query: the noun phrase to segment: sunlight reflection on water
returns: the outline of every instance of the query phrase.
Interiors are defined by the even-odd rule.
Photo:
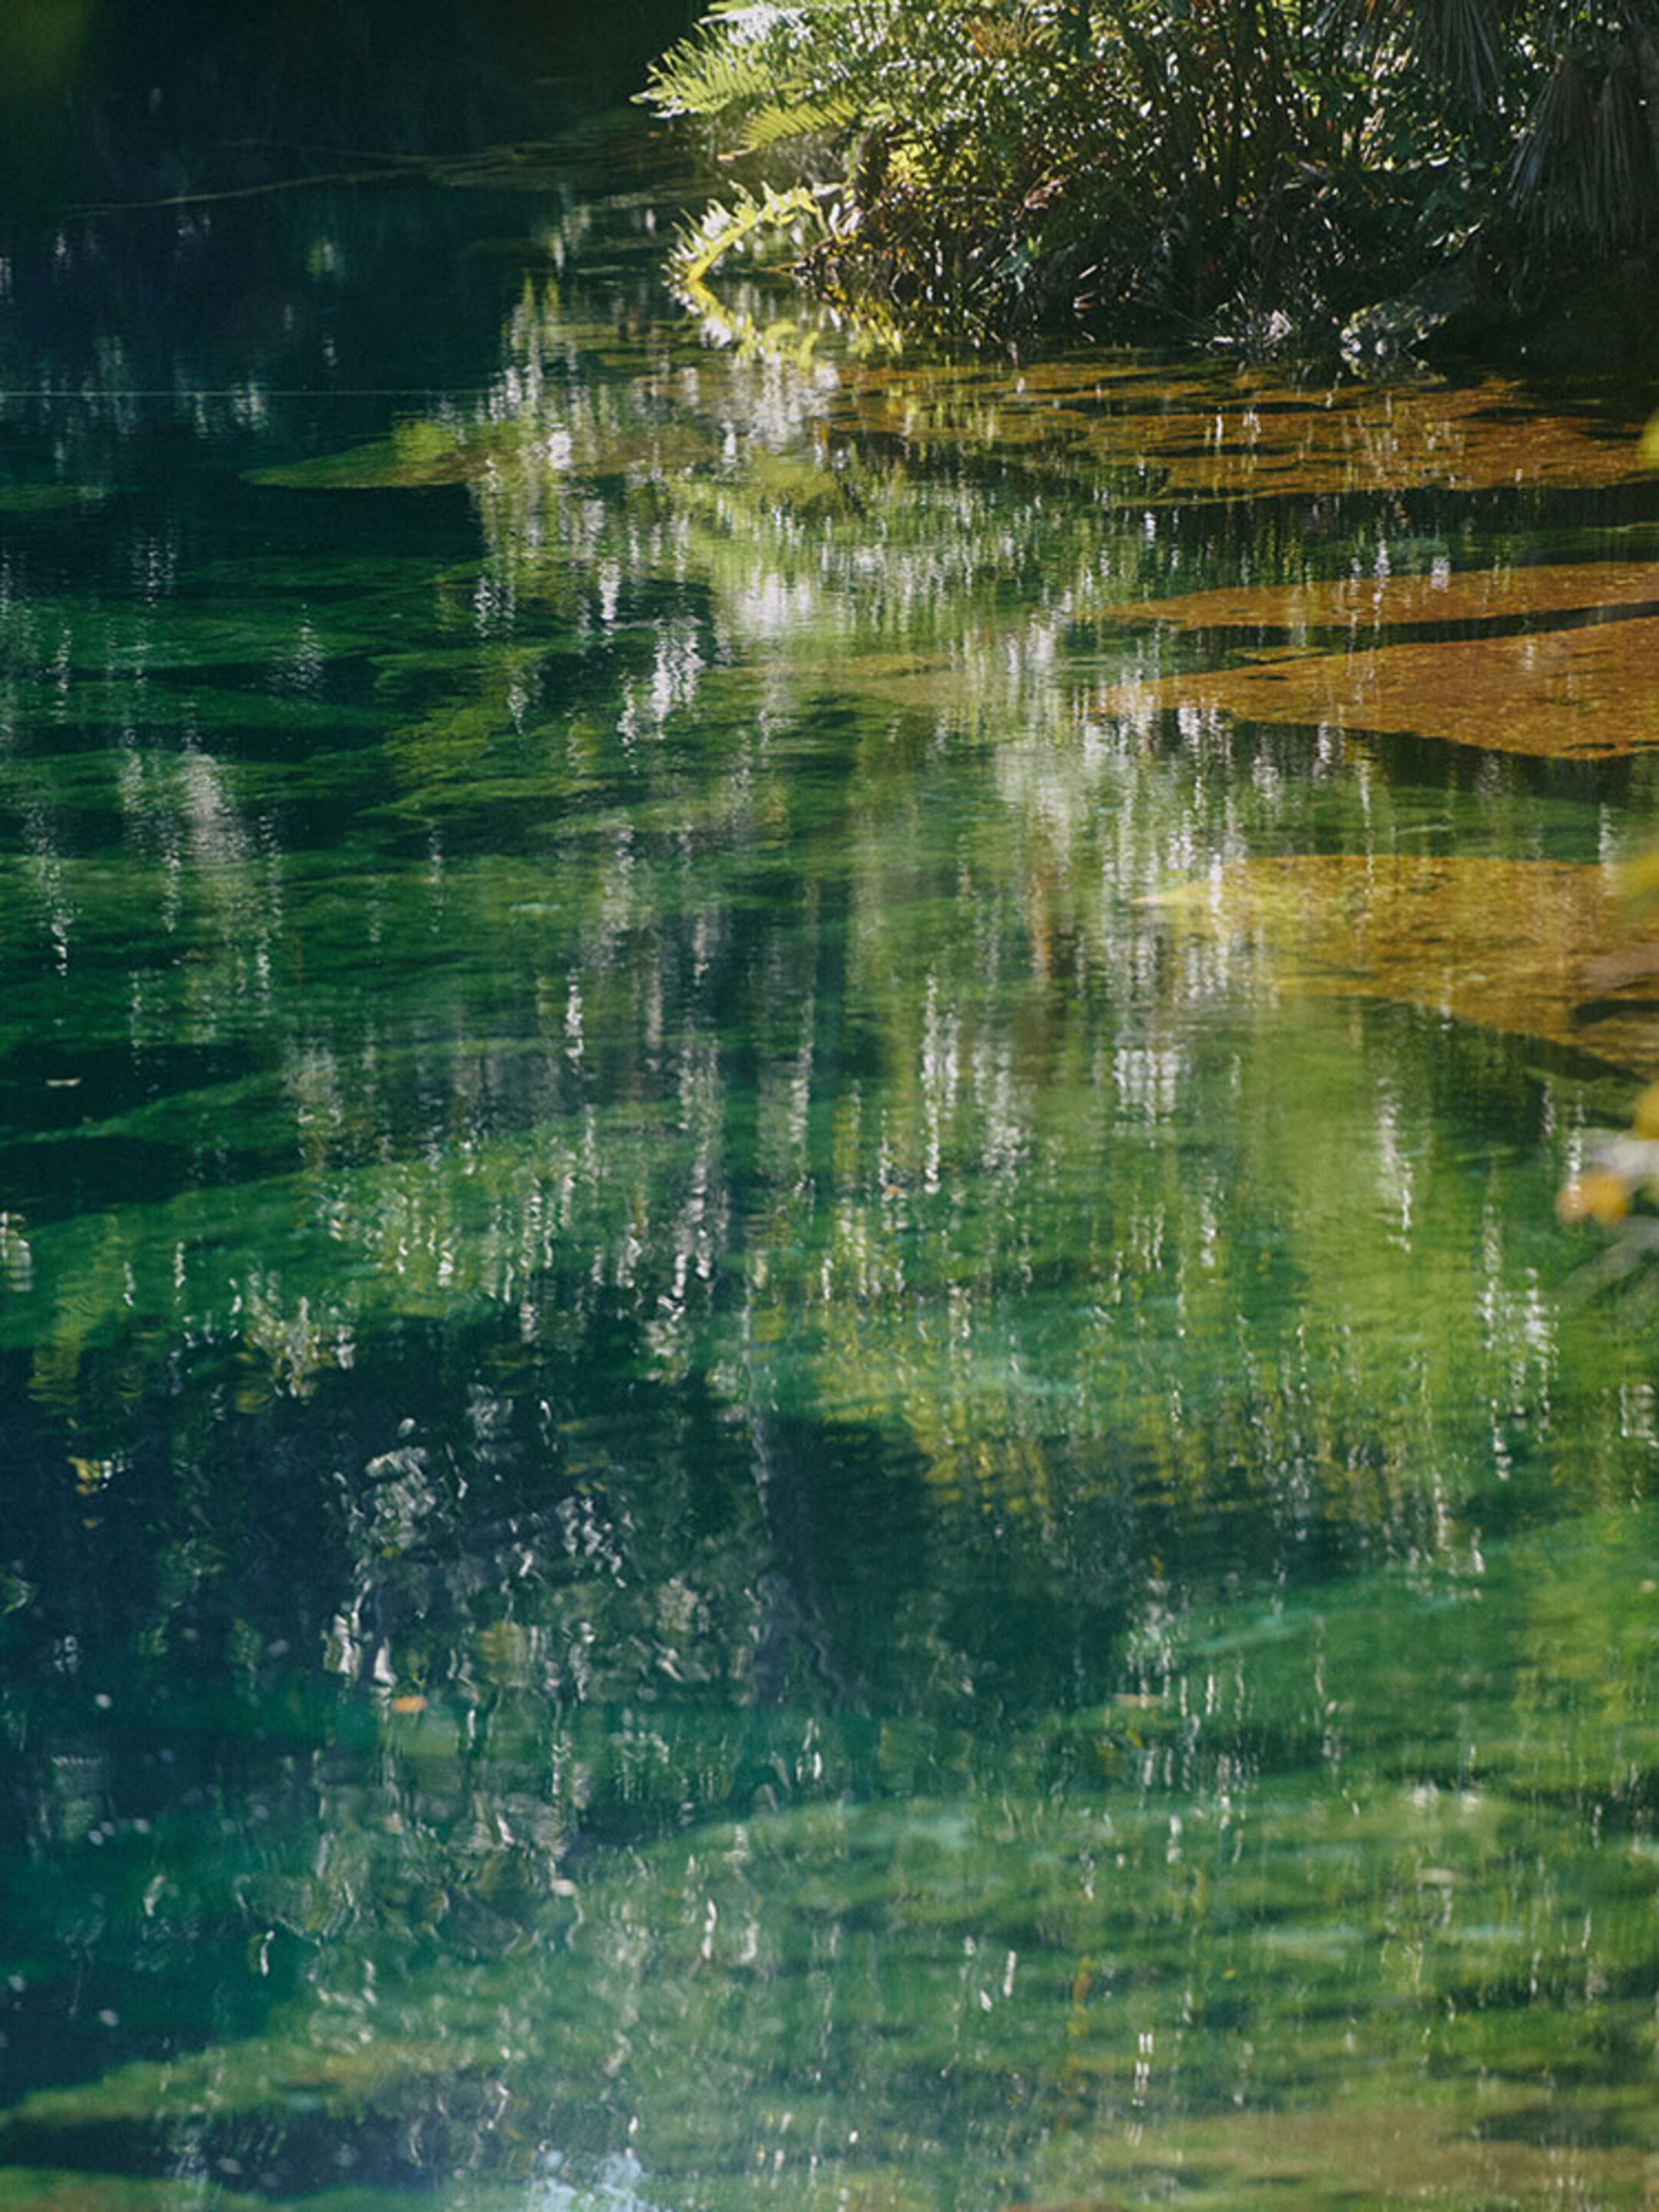
[[[282,2202],[349,2167],[368,2193],[566,2212],[750,2212],[769,2203],[962,2212],[1030,2201],[1331,2202],[1363,2157],[1382,2191],[1456,2203],[1627,2201],[1650,2141],[1654,1396],[1647,1336],[1557,1295],[1574,1253],[1547,1204],[1560,1163],[1654,1049],[1650,1008],[1583,1009],[1576,963],[1619,927],[1613,864],[1650,834],[1650,716],[1607,717],[1609,638],[1558,655],[1571,741],[1547,759],[1548,715],[1480,724],[1522,641],[1590,634],[1598,592],[1632,615],[1659,523],[1589,408],[1515,425],[1510,388],[1283,396],[1192,365],[811,361],[708,348],[652,294],[639,209],[584,209],[559,283],[456,252],[459,306],[366,331],[364,298],[438,282],[428,231],[359,203],[264,240],[301,258],[325,234],[355,272],[330,313],[350,377],[205,412],[189,331],[139,398],[65,314],[38,387],[3,404],[30,487],[108,486],[98,508],[17,501],[0,552],[0,1353],[15,1516],[0,1551],[0,1724],[20,1777],[0,1831],[0,2149],[15,2169],[258,2172]],[[1424,707],[1461,670],[1460,720]]]
[[[542,2172],[534,2186],[526,2212],[658,2212],[641,2188],[645,2180],[645,2171],[631,2153],[623,2152],[604,2160],[592,2181],[562,2179],[566,2160],[561,2153],[550,2152],[544,2155]]]

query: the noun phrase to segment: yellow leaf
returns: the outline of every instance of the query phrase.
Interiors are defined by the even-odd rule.
[[[1607,1228],[1614,1225],[1630,1212],[1630,1190],[1623,1177],[1607,1169],[1590,1169],[1565,1186],[1556,1200],[1556,1215],[1565,1223],[1576,1223],[1589,1219]]]

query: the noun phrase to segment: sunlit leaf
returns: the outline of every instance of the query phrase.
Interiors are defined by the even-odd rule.
[[[1592,1169],[1567,1183],[1557,1196],[1556,1209],[1559,1219],[1570,1224],[1590,1219],[1605,1227],[1612,1227],[1629,1215],[1632,1190],[1624,1177],[1604,1169]]]

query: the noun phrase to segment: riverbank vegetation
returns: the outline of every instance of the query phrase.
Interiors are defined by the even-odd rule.
[[[1630,304],[1651,281],[1659,234],[1659,13],[1650,0],[786,0],[719,6],[656,64],[643,99],[662,116],[695,118],[734,183],[693,249],[705,261],[776,194],[813,191],[818,224],[799,268],[823,295],[980,343],[1059,328],[1109,339],[1206,337],[1243,346],[1336,346],[1365,357],[1520,325],[1572,289],[1583,319],[1642,327]]]

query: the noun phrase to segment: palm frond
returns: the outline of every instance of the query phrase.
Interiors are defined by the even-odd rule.
[[[1655,157],[1650,124],[1638,83],[1628,70],[1615,64],[1606,70],[1599,87],[1582,63],[1568,54],[1559,58],[1517,143],[1511,167],[1511,188],[1516,206],[1545,234],[1582,238],[1605,247],[1636,234],[1651,212],[1655,198]]]
[[[1335,0],[1329,14],[1358,47],[1376,56],[1386,49],[1397,50],[1413,68],[1427,72],[1441,87],[1478,112],[1489,109],[1501,100],[1504,82],[1504,21],[1508,0]]]
[[[1652,152],[1647,117],[1638,85],[1626,69],[1610,69],[1597,106],[1595,137],[1592,150],[1597,233],[1608,240],[1627,237],[1637,227],[1653,198]]]
[[[1560,57],[1534,104],[1515,148],[1510,167],[1511,187],[1516,204],[1524,210],[1535,210],[1544,228],[1571,227],[1571,214],[1581,197],[1578,178],[1584,148],[1595,126],[1595,102],[1585,72],[1576,58]]]
[[[1492,0],[1408,0],[1409,38],[1412,47],[1455,93],[1482,110],[1496,105],[1501,96],[1503,80],[1498,13]]]

